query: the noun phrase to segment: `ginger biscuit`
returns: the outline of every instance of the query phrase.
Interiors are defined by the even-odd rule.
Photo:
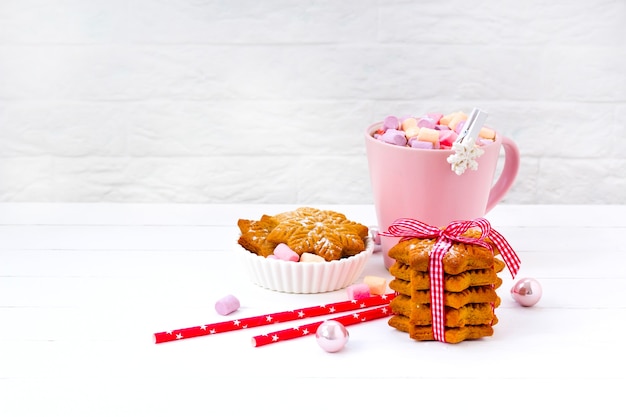
[[[321,256],[328,261],[335,260],[357,254],[365,250],[365,242],[369,229],[361,224],[347,219],[345,215],[334,211],[317,209],[309,207],[301,207],[294,211],[283,213],[276,216],[277,224],[267,236],[267,240],[275,244],[285,243],[294,251],[300,255],[306,252]]]
[[[499,322],[495,312],[501,301],[496,291],[502,284],[502,279],[497,274],[506,268],[505,262],[497,258],[500,254],[496,246],[489,238],[484,238],[489,248],[475,244],[456,242],[452,243],[442,259],[443,277],[443,321],[446,342],[452,343],[481,338],[493,335],[493,326]],[[431,294],[430,259],[436,239],[414,238],[401,241],[389,250],[388,255],[396,261],[388,270],[393,277],[388,286],[398,294],[389,304],[394,315],[388,320],[388,324],[395,329],[408,333],[412,340],[435,340],[433,330],[433,312],[431,308]],[[466,232],[464,236],[478,238],[480,234],[479,230],[473,229]]]
[[[459,308],[445,307],[445,312],[444,325],[447,327],[462,327],[468,325],[493,325],[495,317],[494,306],[489,303],[473,303],[464,305]],[[398,295],[391,301],[390,306],[394,314],[402,315],[410,318],[410,324],[418,326],[425,326],[432,325],[432,318],[430,304],[420,304],[413,302],[409,296]]]
[[[272,216],[264,214],[259,220],[238,219],[238,224],[241,234],[237,242],[249,251],[265,257],[272,254],[278,244],[283,243],[299,255],[309,253],[322,256],[326,262],[355,255],[365,250],[366,241],[369,231],[368,227],[359,223],[347,219],[345,215],[331,210],[324,210],[308,207],[301,207],[295,210],[281,213]]]
[[[446,328],[444,332],[445,334],[446,342],[453,344],[459,343],[465,340],[479,339],[493,335],[493,327],[488,325],[468,325],[463,327],[454,327]],[[388,324],[392,327],[400,331],[408,333],[410,338],[415,340],[424,341],[435,340],[432,326],[420,326],[412,325],[408,317],[401,315],[394,315],[388,320]]]
[[[500,279],[497,275],[497,269],[490,268],[484,269],[477,269],[466,271],[456,275],[444,274],[444,291],[459,292],[471,286],[492,285],[497,284]],[[389,269],[390,274],[395,278],[404,281],[410,282],[413,290],[426,290],[430,288],[430,278],[427,272],[418,271],[406,264],[399,262],[395,262]],[[500,262],[504,265],[503,261],[496,262],[496,268],[499,268]]]
[[[458,292],[454,292],[444,291],[444,305],[453,308],[459,308],[467,304],[484,303],[490,303],[497,307],[499,306],[501,301],[495,290],[501,285],[502,281],[500,278],[499,283],[493,286],[490,285],[469,287],[462,291]],[[431,295],[429,290],[411,290],[410,283],[398,280],[391,280],[388,287],[402,295],[410,297],[415,304],[430,304],[430,299]]]
[[[276,244],[268,241],[267,237],[272,229],[277,225],[277,221],[271,216],[265,214],[258,220],[239,219],[237,223],[241,233],[238,242],[240,245],[249,251],[265,257],[273,253]]]
[[[494,266],[494,256],[499,253],[497,247],[489,239],[484,240],[493,248],[490,250],[479,245],[454,242],[444,256],[442,261],[443,267],[445,273],[454,275],[469,270],[491,268]],[[392,247],[388,253],[389,257],[399,262],[407,265],[411,268],[417,271],[424,272],[428,271],[430,255],[436,239],[413,238],[401,241]],[[476,232],[468,231],[465,235],[472,235]]]

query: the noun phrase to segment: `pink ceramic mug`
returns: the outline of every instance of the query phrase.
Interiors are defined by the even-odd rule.
[[[459,176],[452,170],[447,158],[454,151],[440,149],[436,150],[412,148],[388,144],[374,138],[372,134],[381,127],[383,123],[376,123],[366,130],[366,147],[371,183],[379,230],[384,231],[398,218],[406,217],[419,220],[433,226],[442,227],[455,220],[471,220],[485,215],[502,199],[512,186],[519,170],[520,158],[518,147],[511,139],[498,135],[494,143],[483,146],[484,154],[477,158],[478,169],[474,171],[469,169]],[[387,256],[387,252],[400,239],[387,237],[381,237],[385,267],[389,268],[395,262]],[[494,179],[501,148],[504,147],[504,165],[500,175],[494,185]]]

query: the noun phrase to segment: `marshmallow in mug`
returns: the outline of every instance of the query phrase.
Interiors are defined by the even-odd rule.
[[[459,111],[445,115],[440,113],[431,113],[418,117],[408,116],[400,118],[392,115],[386,117],[381,128],[374,132],[373,137],[386,143],[401,146],[426,149],[450,149],[462,130],[468,115],[463,112]],[[479,145],[495,139],[496,133],[493,129],[482,127],[476,142]]]

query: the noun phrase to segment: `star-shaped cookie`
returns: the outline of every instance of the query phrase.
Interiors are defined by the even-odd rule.
[[[459,242],[454,242],[445,254],[443,258],[443,268],[446,274],[450,274],[454,275],[468,270],[490,268],[494,267],[494,256],[499,254],[497,247],[487,237],[484,241],[490,245],[492,249],[490,250],[478,245]],[[390,249],[388,253],[389,257],[409,266],[413,269],[424,272],[428,271],[430,255],[436,240],[431,238],[411,238],[413,239],[402,240]],[[479,234],[474,230],[468,230],[463,236],[478,238]]]
[[[238,243],[249,251],[265,257],[273,253],[276,244],[268,241],[267,237],[271,231],[277,224],[277,222],[273,216],[264,215],[258,220],[239,219],[238,224],[241,234],[238,240]]]
[[[362,252],[365,248],[365,240],[368,234],[368,228],[361,224],[347,219],[345,215],[329,210],[324,210],[308,207],[302,207],[295,210],[273,216],[278,223],[269,234],[266,239],[274,244],[284,243],[300,255],[305,252],[317,254],[327,261],[336,260]]]

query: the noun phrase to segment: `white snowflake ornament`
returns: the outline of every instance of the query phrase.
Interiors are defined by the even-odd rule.
[[[455,152],[447,158],[447,162],[451,164],[451,168],[457,175],[461,175],[468,169],[473,170],[477,170],[478,166],[476,159],[484,153],[483,149],[476,145],[476,139],[487,116],[486,113],[475,107],[466,122],[463,130],[451,147]]]

